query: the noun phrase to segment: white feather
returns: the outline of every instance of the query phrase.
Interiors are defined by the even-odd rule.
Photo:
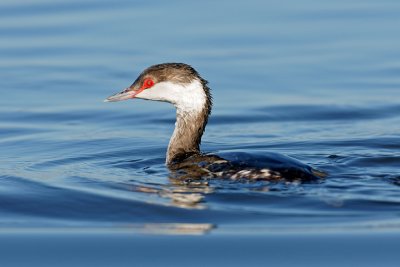
[[[178,84],[166,81],[167,82],[163,82],[157,83],[152,87],[141,92],[135,97],[150,100],[160,101],[172,103],[176,107],[178,112],[187,113],[185,112],[196,113],[202,111],[205,105],[206,101],[206,95],[204,91],[203,87],[201,83],[198,79],[194,79],[191,83],[187,84]]]

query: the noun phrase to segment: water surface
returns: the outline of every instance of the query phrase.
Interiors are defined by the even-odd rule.
[[[196,3],[184,1],[44,1],[1,1],[0,6],[0,166],[0,225],[3,229],[60,228],[110,228],[131,227],[147,232],[201,233],[219,232],[233,233],[307,231],[357,230],[364,229],[400,231],[400,225],[400,68],[399,1],[255,1],[204,1]],[[164,164],[166,147],[174,126],[175,112],[171,105],[138,100],[121,103],[102,103],[105,97],[129,85],[146,66],[163,62],[183,62],[193,65],[211,84],[215,105],[201,148],[208,152],[278,152],[295,158],[329,173],[327,178],[315,183],[253,182],[218,180],[189,185],[172,180]]]

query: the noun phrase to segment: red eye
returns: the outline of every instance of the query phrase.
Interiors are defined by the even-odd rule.
[[[147,89],[153,86],[154,85],[154,81],[152,79],[148,78],[144,80],[142,88],[143,87],[145,89]]]

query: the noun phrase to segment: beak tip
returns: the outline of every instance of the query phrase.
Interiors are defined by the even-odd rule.
[[[116,102],[118,101],[130,99],[135,97],[136,93],[129,88],[128,88],[124,90],[123,91],[110,96],[103,100],[103,102]]]

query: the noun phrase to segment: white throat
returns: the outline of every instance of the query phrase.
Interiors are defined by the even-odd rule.
[[[199,146],[201,141],[201,137],[203,133],[208,116],[207,103],[207,96],[204,90],[203,85],[200,80],[194,79],[191,83],[185,84],[180,84],[169,82],[161,82],[154,85],[153,87],[138,94],[138,98],[168,102],[172,103],[176,108],[177,112],[175,128],[169,143],[166,161],[167,164],[171,163],[175,157],[189,153],[199,153],[200,151]]]
[[[137,98],[159,101],[168,102],[173,104],[177,108],[177,112],[180,113],[188,112],[191,113],[201,112],[206,104],[207,97],[204,91],[202,83],[198,79],[194,79],[191,83],[185,84],[181,84],[169,82],[168,81],[156,83],[153,87],[138,94]]]

